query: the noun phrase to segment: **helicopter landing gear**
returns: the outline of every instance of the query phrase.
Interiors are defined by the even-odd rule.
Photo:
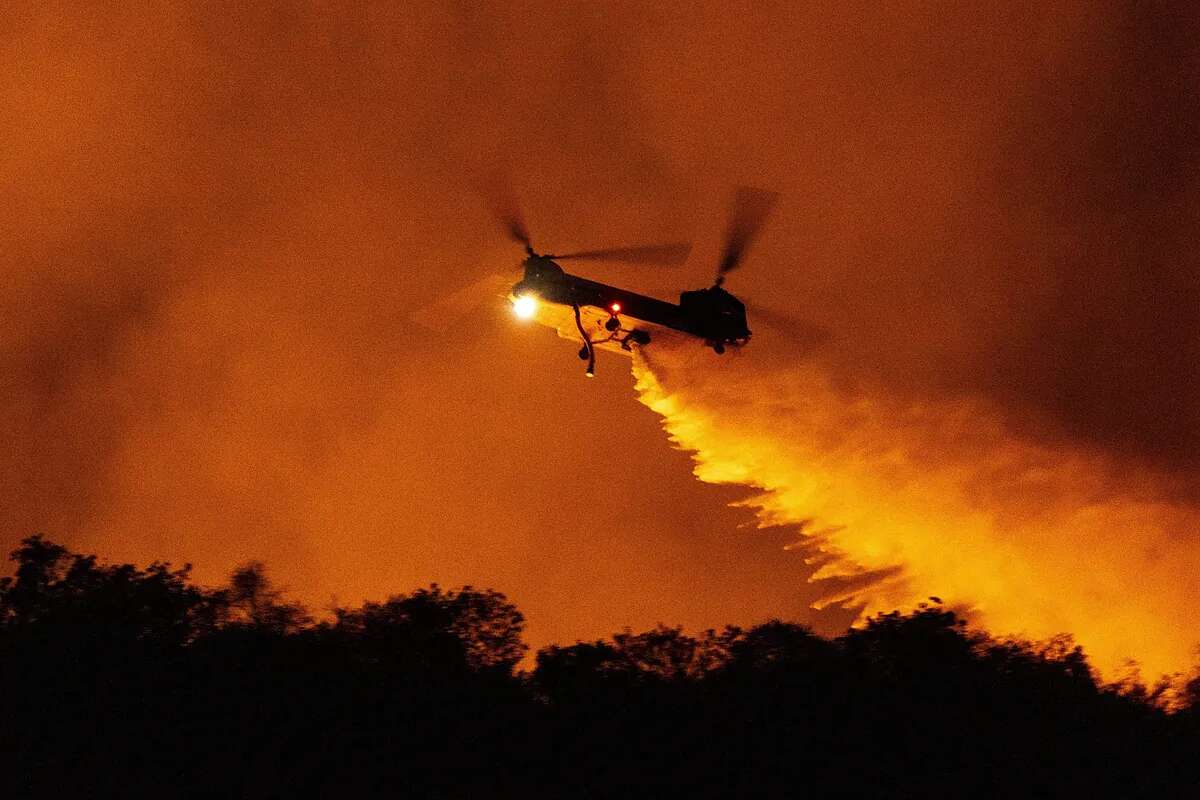
[[[718,355],[723,355],[726,349],[724,343],[718,341],[711,344],[713,351]]]
[[[632,344],[643,346],[650,342],[650,334],[642,330],[633,330],[627,332],[623,338],[615,338],[619,343],[622,349],[626,351],[632,351]]]
[[[614,310],[604,324],[607,335],[594,340],[590,336],[582,321],[580,305],[574,303],[572,307],[577,328],[583,342],[577,353],[579,358],[587,362],[586,376],[593,377],[595,373],[596,345],[614,342],[626,351],[631,351],[634,344],[644,346],[651,341],[650,332],[638,329],[631,330],[622,328],[620,319]]]

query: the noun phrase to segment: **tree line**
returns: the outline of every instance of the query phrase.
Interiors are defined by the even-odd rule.
[[[1200,678],[1155,686],[1101,683],[1082,650],[1064,636],[1044,643],[997,638],[971,628],[937,602],[910,613],[882,614],[834,639],[819,636],[803,625],[778,620],[691,635],[671,626],[541,649],[528,665],[521,612],[498,591],[433,585],[316,619],[273,587],[261,563],[245,564],[219,589],[198,586],[187,567],[111,565],[34,536],[12,553],[15,571],[0,581],[0,772],[17,797],[198,796],[463,797],[828,796],[851,797],[1185,797],[1200,789]]]

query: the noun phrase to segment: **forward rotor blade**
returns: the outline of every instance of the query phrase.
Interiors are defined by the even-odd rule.
[[[724,275],[736,268],[778,199],[778,193],[750,187],[738,187],[731,208],[730,224],[727,232],[725,246],[718,267],[718,284]]]
[[[506,171],[496,170],[480,187],[481,192],[490,203],[493,213],[510,239],[530,250],[531,241],[511,179]]]
[[[667,244],[591,250],[551,256],[556,259],[573,259],[608,260],[634,264],[652,264],[678,266],[687,260],[692,246],[688,243],[669,243]]]
[[[511,239],[527,248],[531,248],[531,240],[523,221],[517,216],[501,216],[500,220],[505,230]]]
[[[446,295],[407,315],[410,320],[432,331],[442,333],[457,325],[470,315],[482,309],[490,302],[498,302],[507,295],[509,287],[514,283],[513,276],[494,273]]]

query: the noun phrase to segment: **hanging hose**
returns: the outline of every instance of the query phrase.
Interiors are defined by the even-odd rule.
[[[587,352],[588,363],[586,373],[587,377],[593,377],[595,372],[595,350],[591,340],[582,324],[580,308],[579,304],[573,304],[572,306],[577,327],[582,338]]]

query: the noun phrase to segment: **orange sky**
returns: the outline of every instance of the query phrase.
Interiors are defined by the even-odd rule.
[[[654,10],[638,4],[476,3],[322,4],[312,11],[263,4],[235,13],[179,2],[136,15],[121,6],[42,5],[13,14],[0,41],[0,98],[13,113],[0,123],[1,314],[0,492],[4,549],[34,531],[114,559],[193,561],[208,581],[248,558],[264,558],[281,581],[318,608],[435,581],[495,586],[521,604],[536,643],[670,621],[702,626],[774,615],[814,619],[803,553],[780,550],[794,535],[753,530],[751,510],[725,507],[750,490],[702,485],[634,392],[628,362],[607,356],[595,381],[584,381],[570,345],[487,306],[442,336],[413,325],[408,313],[498,270],[518,274],[519,249],[507,244],[472,185],[499,163],[513,171],[537,243],[554,250],[687,238],[697,242],[688,266],[655,272],[599,263],[587,274],[664,297],[710,281],[731,186],[747,182],[780,191],[782,202],[729,289],[829,330],[832,338],[815,356],[763,335],[735,363],[763,371],[754,391],[772,392],[771,375],[796,363],[865,407],[984,408],[979,425],[1003,431],[995,441],[1116,473],[1106,493],[1146,493],[1189,514],[1200,499],[1200,280],[1197,268],[1197,15],[1186,3],[1143,12],[1139,4],[1009,5],[1002,10],[723,2]],[[1189,554],[1147,589],[1157,598],[1195,597]],[[938,436],[921,434],[934,470],[908,460],[913,477],[960,463]],[[1191,555],[1198,531],[1184,524],[1168,540]]]

